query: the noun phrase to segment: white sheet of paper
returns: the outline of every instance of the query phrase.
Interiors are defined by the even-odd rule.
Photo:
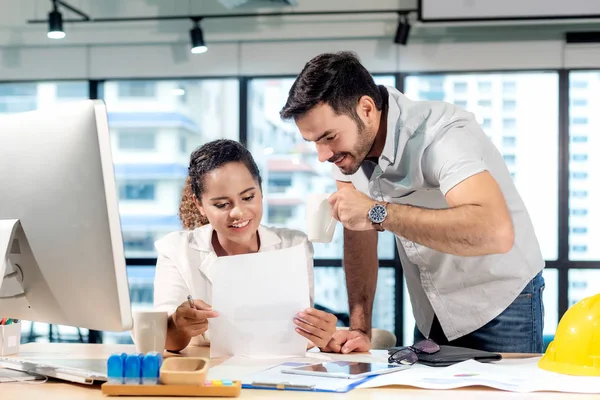
[[[310,306],[309,288],[306,252],[303,244],[285,249],[226,257],[219,257],[212,266],[212,308],[219,313],[219,317],[209,320],[211,335],[211,357],[218,357],[239,355],[251,357],[280,356],[302,356],[306,353],[307,340],[296,332],[293,320],[296,314]]]
[[[600,393],[600,377],[584,377],[563,375],[543,370],[537,366],[540,356],[526,359],[508,359],[495,363],[482,363],[472,360],[467,361],[443,368],[437,367],[429,367],[417,364],[407,370],[378,376],[360,385],[359,388],[367,388],[391,385],[402,385],[430,389],[451,389],[470,386],[485,386],[507,391],[526,393],[538,391],[552,391],[572,393]]]

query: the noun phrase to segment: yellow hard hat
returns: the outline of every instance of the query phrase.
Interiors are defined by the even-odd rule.
[[[537,365],[541,368],[550,371],[564,374],[582,376],[600,376],[600,293],[580,301],[568,309],[560,321],[554,339],[549,345],[545,354]]]

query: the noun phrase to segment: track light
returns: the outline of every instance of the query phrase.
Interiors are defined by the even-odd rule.
[[[53,39],[63,39],[66,35],[63,28],[62,14],[58,11],[57,2],[56,0],[53,0],[53,11],[50,12],[48,16],[49,29],[47,35],[48,38]]]
[[[190,31],[191,45],[192,43],[191,52],[194,54],[198,54],[205,53],[208,49],[205,43],[202,30],[199,25],[200,19],[194,19],[194,27]]]
[[[401,45],[406,45],[411,27],[408,21],[408,18],[406,14],[399,14],[399,20],[398,25],[394,39],[394,43]]]

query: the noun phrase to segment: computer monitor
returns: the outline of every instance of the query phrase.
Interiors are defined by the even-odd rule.
[[[0,116],[0,316],[100,330],[122,331],[131,329],[132,323],[129,293],[106,109],[102,101],[89,101],[65,104],[30,112]]]

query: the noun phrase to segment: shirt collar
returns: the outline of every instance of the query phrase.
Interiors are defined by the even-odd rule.
[[[214,230],[210,224],[198,228],[194,229],[193,233],[190,237],[190,247],[200,251],[215,253],[212,244],[212,236]],[[260,247],[259,252],[265,251],[274,246],[281,243],[281,239],[276,232],[262,225],[259,224],[258,233],[260,240]]]
[[[386,167],[394,163],[397,151],[399,129],[400,127],[400,122],[401,110],[398,103],[397,94],[401,93],[394,88],[390,87],[381,86],[383,92],[385,92],[387,96],[387,118],[386,137],[384,147],[381,155],[379,159],[379,165],[383,171]]]

